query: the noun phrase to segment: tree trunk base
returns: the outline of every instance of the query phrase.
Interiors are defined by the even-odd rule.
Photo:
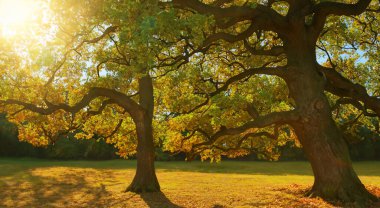
[[[349,204],[354,207],[360,208],[364,208],[369,207],[373,203],[379,201],[379,199],[368,191],[363,185],[357,186],[339,186],[335,188],[331,185],[317,186],[314,185],[312,189],[306,193],[306,197],[319,197],[333,204]]]
[[[125,191],[126,192],[142,193],[153,192],[160,192],[160,187],[158,183],[159,182],[154,182],[147,184],[145,184],[133,181],[128,187]]]

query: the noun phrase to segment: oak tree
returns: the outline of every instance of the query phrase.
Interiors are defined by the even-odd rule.
[[[288,89],[282,91],[288,94],[289,100],[285,99],[286,107],[282,109],[275,109],[270,112],[264,109],[264,115],[254,106],[247,105],[253,100],[243,100],[239,108],[248,112],[239,115],[252,116],[248,121],[241,117],[244,122],[229,124],[223,123],[218,128],[205,124],[203,129],[196,124],[188,130],[180,129],[186,136],[181,138],[186,142],[192,140],[188,147],[202,153],[208,148],[227,150],[237,144],[229,145],[229,141],[236,140],[239,148],[249,137],[261,137],[278,138],[279,132],[288,130],[281,127],[285,125],[293,129],[311,164],[315,179],[314,184],[308,194],[312,196],[318,196],[328,200],[338,200],[348,202],[355,202],[362,206],[368,202],[377,199],[369,193],[359,179],[352,166],[345,140],[332,115],[339,106],[348,104],[356,108],[366,116],[380,117],[380,101],[378,87],[378,62],[374,54],[378,54],[379,39],[378,32],[379,2],[370,0],[348,1],[316,1],[312,0],[254,1],[223,0],[209,1],[187,0],[174,0],[168,3],[190,15],[203,15],[212,19],[214,24],[204,27],[204,40],[198,45],[189,43],[189,48],[210,48],[206,52],[220,59],[209,58],[204,64],[217,66],[211,67],[215,74],[211,74],[201,67],[198,82],[209,84],[194,90],[194,94],[202,93],[205,103],[199,102],[201,106],[216,106],[210,104],[210,100],[215,103],[215,96],[223,96],[231,92],[236,93],[237,86],[231,87],[234,83],[240,83],[254,75],[268,75],[275,76],[285,82]],[[364,53],[367,66],[354,59]],[[220,68],[227,68],[234,72],[220,75]],[[247,88],[255,87],[252,91],[262,90],[256,85],[242,85]],[[360,78],[356,74],[366,72],[368,76]],[[226,66],[219,67],[222,59],[226,60]],[[220,55],[223,50],[228,56]],[[240,73],[235,69],[240,66]],[[195,107],[200,110],[205,107]],[[234,116],[225,114],[223,116]]]
[[[181,64],[182,59],[174,60],[169,63],[166,58],[178,53],[170,47],[185,41],[181,34],[186,32],[188,22],[196,21],[196,17],[178,23],[173,9],[162,10],[157,1],[152,0],[140,1],[111,1],[107,0],[85,1],[41,1],[41,17],[28,28],[32,35],[27,35],[19,31],[11,37],[4,37],[0,42],[2,46],[1,62],[2,67],[1,84],[2,88],[1,105],[11,121],[18,125],[20,139],[38,145],[45,145],[63,137],[74,134],[79,139],[89,139],[96,135],[119,148],[119,155],[126,157],[136,153],[137,159],[136,175],[126,191],[141,192],[152,192],[161,190],[154,169],[155,143],[160,131],[160,111],[159,102],[153,98],[160,94],[154,88],[165,87],[154,83],[165,75],[167,70]],[[157,124],[153,130],[153,123]]]

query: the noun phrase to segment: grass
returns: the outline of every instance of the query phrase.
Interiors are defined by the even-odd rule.
[[[110,161],[59,161],[28,159],[0,159],[0,207],[117,207],[211,207],[215,208],[228,207],[334,207],[319,199],[312,199],[303,197],[303,193],[314,182],[310,166],[307,162],[236,162],[226,161],[219,164],[215,164],[196,162],[189,163],[181,162],[156,162],[157,174],[163,193],[137,194],[123,192],[134,176],[135,161],[116,160]],[[380,162],[357,162],[354,166],[362,181],[371,191],[380,196],[380,179]]]

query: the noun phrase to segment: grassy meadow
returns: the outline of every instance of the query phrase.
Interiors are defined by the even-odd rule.
[[[207,162],[156,162],[157,174],[163,193],[148,193],[144,194],[124,193],[125,189],[134,176],[135,161],[118,160],[106,161],[60,161],[29,159],[0,159],[0,207],[63,207],[151,207],[192,207],[196,208],[207,207],[213,208],[234,207],[335,207],[321,200],[302,197],[305,190],[312,185],[313,178],[310,166],[307,162],[245,162],[225,161],[219,164],[211,164]],[[354,166],[364,184],[374,193],[380,197],[380,162],[356,162]],[[374,207],[380,207],[377,203]]]

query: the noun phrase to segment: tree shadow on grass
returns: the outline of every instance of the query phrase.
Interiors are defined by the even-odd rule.
[[[141,197],[147,205],[151,208],[184,208],[173,203],[166,197],[164,193],[160,192],[155,192],[153,193],[141,193],[140,195]]]
[[[8,208],[18,207],[22,208],[37,207],[92,207],[140,207],[146,205],[150,207],[155,207],[159,208],[163,207],[176,208],[181,207],[173,203],[162,193],[147,193],[141,194],[139,198],[134,198],[135,194],[131,196],[108,191],[108,186],[114,186],[116,183],[105,180],[107,177],[107,172],[96,173],[90,170],[77,169],[73,168],[52,168],[47,167],[43,168],[15,168],[3,174],[0,178],[0,207]],[[103,182],[108,184],[104,186]]]
[[[56,177],[52,176],[42,176],[36,175],[31,171],[27,171],[22,174],[21,179],[19,174],[0,181],[1,192],[0,193],[0,207],[103,207],[105,202],[104,198],[110,194],[106,190],[104,185],[92,185],[85,181],[85,177],[72,173],[71,173]]]

